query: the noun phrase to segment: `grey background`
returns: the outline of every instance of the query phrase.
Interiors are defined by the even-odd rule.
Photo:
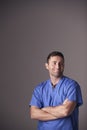
[[[72,1],[74,0],[65,1],[59,0],[55,1],[46,1],[42,0],[38,1],[9,1],[5,1],[3,0],[0,4],[0,130],[15,130],[19,129],[24,130],[35,130],[36,128],[37,121],[31,120],[29,114],[29,110],[28,105],[31,98],[32,92],[35,86],[40,82],[44,80],[49,78],[48,73],[45,69],[44,64],[48,53],[54,50],[58,50],[63,52],[65,56],[65,75],[69,76],[74,79],[78,81],[81,86],[84,101],[84,105],[80,107],[79,126],[81,130],[87,130],[87,122],[86,124],[87,118],[86,114],[87,108],[87,94],[86,96],[87,88],[87,79],[86,75],[87,71],[86,69],[87,63],[87,59],[86,55],[87,45],[87,5],[85,1],[83,0],[82,1],[78,0]]]

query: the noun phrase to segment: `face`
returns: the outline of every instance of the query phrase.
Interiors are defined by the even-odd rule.
[[[54,56],[50,57],[48,64],[47,62],[46,64],[46,68],[49,72],[50,76],[54,76],[55,78],[59,78],[63,75],[64,67],[64,59],[63,61],[62,57],[58,56]]]

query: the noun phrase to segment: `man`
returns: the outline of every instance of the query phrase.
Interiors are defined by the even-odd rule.
[[[37,86],[36,86],[32,95],[32,98],[30,102],[30,109],[31,119],[35,119],[38,120],[38,130],[78,130],[78,122],[79,106],[82,105],[83,101],[82,100],[81,90],[79,85],[75,80],[71,79],[70,78],[63,75],[64,67],[64,56],[61,52],[55,51],[53,51],[48,55],[46,65],[45,63],[46,68],[49,72],[50,79],[41,83]]]

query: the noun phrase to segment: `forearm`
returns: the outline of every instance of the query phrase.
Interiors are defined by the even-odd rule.
[[[30,112],[31,114],[31,118],[33,119],[45,121],[57,119],[58,118],[53,115],[47,112],[35,107],[32,107],[30,111],[32,112]]]
[[[62,118],[66,116],[66,112],[64,106],[62,105],[54,107],[46,107],[41,109],[45,112],[47,112],[52,115],[56,117],[57,118]]]
[[[70,115],[74,109],[76,105],[76,102],[71,101],[73,102],[69,101],[67,100],[69,99],[66,99],[63,104],[58,106],[52,107],[48,107],[42,108],[42,110],[51,114],[54,116],[56,116],[58,118],[62,118]]]

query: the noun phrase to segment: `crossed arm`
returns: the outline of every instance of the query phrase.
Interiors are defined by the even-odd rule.
[[[72,101],[69,101],[67,98],[63,103],[63,104],[58,106],[52,107],[48,106],[50,107],[45,107],[41,109],[39,109],[39,108],[35,106],[31,106],[30,109],[31,118],[34,119],[45,121],[50,120],[52,120],[65,117],[71,114],[73,111],[76,105],[76,102]]]

